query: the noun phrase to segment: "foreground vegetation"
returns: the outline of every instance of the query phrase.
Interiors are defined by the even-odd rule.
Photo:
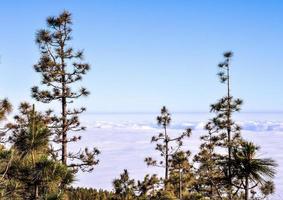
[[[91,172],[99,162],[97,158],[100,152],[96,148],[75,152],[68,152],[68,143],[80,140],[82,136],[77,136],[73,133],[84,130],[79,121],[79,115],[87,109],[83,108],[75,109],[71,106],[76,99],[90,94],[85,88],[77,88],[77,83],[90,68],[88,64],[83,62],[83,51],[76,51],[70,47],[72,24],[71,13],[65,12],[56,17],[48,17],[47,22],[48,27],[37,32],[36,40],[40,51],[40,58],[34,68],[42,77],[41,86],[32,87],[32,97],[38,101],[49,105],[53,102],[60,105],[60,112],[54,112],[50,110],[43,112],[37,111],[34,105],[24,102],[19,106],[18,113],[11,122],[7,122],[6,117],[12,112],[12,107],[7,99],[0,101],[1,140],[0,153],[0,199],[36,199],[57,200],[61,199],[80,200],[172,200],[180,199],[185,200],[218,200],[265,199],[274,192],[274,185],[272,181],[275,174],[276,162],[269,158],[258,158],[257,154],[259,147],[241,137],[241,129],[233,119],[233,114],[241,110],[242,100],[233,97],[231,93],[230,80],[230,73],[232,52],[225,52],[223,60],[219,65],[219,79],[226,87],[226,94],[215,103],[211,105],[211,111],[216,116],[207,122],[201,139],[202,143],[197,154],[192,156],[188,146],[183,143],[191,137],[192,130],[188,128],[174,138],[170,136],[170,129],[171,115],[166,106],[162,107],[161,112],[157,119],[157,123],[160,127],[160,133],[152,137],[151,142],[155,144],[155,150],[160,153],[160,158],[146,157],[145,162],[148,166],[164,168],[164,176],[160,177],[155,174],[146,174],[143,180],[133,180],[126,169],[113,182],[113,191],[70,187],[78,171]]]

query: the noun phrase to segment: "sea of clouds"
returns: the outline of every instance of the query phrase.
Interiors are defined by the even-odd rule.
[[[90,128],[112,129],[137,129],[141,130],[156,129],[159,127],[156,123],[146,122],[136,123],[138,122],[126,121],[117,122],[105,121],[96,121],[92,123],[90,123],[86,126]],[[240,126],[243,131],[269,132],[270,131],[283,131],[283,122],[275,121],[237,121],[239,122],[235,122]],[[205,126],[206,122],[188,122],[190,121],[186,122],[172,123],[170,126],[171,129],[181,130],[182,129],[190,128],[193,130],[203,130],[204,126]]]
[[[142,179],[146,173],[163,175],[163,169],[157,168],[147,167],[143,159],[148,156],[158,157],[158,155],[154,150],[154,146],[150,141],[152,136],[160,132],[160,130],[155,121],[155,114],[122,114],[116,115],[104,114],[102,115],[87,115],[82,118],[82,124],[87,127],[87,131],[82,133],[83,139],[75,144],[70,145],[70,149],[80,149],[85,146],[90,148],[94,146],[99,148],[102,152],[99,158],[100,162],[91,173],[79,173],[75,185],[79,186],[100,188],[112,190],[112,182],[114,178],[119,176],[123,169],[128,169],[131,177],[138,179]],[[277,172],[275,179],[276,189],[276,194],[270,199],[275,200],[283,200],[283,154],[281,150],[283,149],[283,114],[256,114],[245,114],[240,116],[236,116],[236,122],[242,127],[242,136],[247,140],[252,141],[261,147],[258,156],[262,158],[271,157],[278,163]],[[210,117],[205,114],[181,114],[179,115],[174,115],[169,131],[172,136],[176,135],[187,128],[192,128],[192,135],[185,143],[185,148],[191,150],[193,155],[198,152],[200,143],[200,136],[205,133],[204,126]]]

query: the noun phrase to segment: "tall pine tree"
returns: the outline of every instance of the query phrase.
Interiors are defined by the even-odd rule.
[[[100,152],[95,148],[92,150],[87,149],[74,153],[69,153],[67,145],[70,142],[74,142],[81,138],[80,136],[69,137],[69,133],[83,130],[86,128],[80,125],[79,115],[87,109],[83,107],[78,109],[73,108],[71,105],[76,100],[81,97],[89,95],[89,92],[83,87],[79,89],[75,87],[76,83],[81,80],[83,76],[88,72],[90,68],[89,64],[83,62],[83,52],[74,50],[70,45],[72,38],[71,34],[73,29],[71,28],[72,22],[71,14],[65,11],[56,17],[47,17],[47,29],[38,30],[36,37],[36,41],[39,46],[41,56],[39,61],[34,66],[35,71],[41,74],[42,78],[41,84],[44,86],[41,90],[38,86],[32,87],[32,96],[37,100],[44,103],[59,102],[60,104],[60,114],[53,118],[53,125],[56,136],[53,141],[61,144],[61,159],[62,163],[71,167],[85,171],[89,171],[93,170],[94,165],[98,164],[97,156]],[[68,162],[68,158],[72,161]]]
[[[231,61],[233,54],[232,52],[226,52],[222,55],[224,56],[224,61],[218,64],[219,70],[218,75],[221,83],[224,83],[226,86],[226,95],[220,99],[219,99],[217,103],[211,105],[211,112],[216,113],[216,117],[213,118],[210,123],[207,127],[208,131],[217,133],[216,140],[217,140],[216,145],[227,150],[227,156],[222,157],[224,158],[221,164],[222,169],[225,175],[226,182],[228,194],[228,199],[231,200],[233,199],[233,182],[232,149],[237,147],[240,143],[241,139],[240,132],[240,127],[234,122],[232,117],[233,113],[240,111],[241,106],[243,102],[241,99],[236,99],[232,97],[231,90]]]

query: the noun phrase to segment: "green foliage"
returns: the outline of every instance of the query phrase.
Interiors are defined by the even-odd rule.
[[[134,179],[130,179],[128,171],[127,172],[126,168],[122,174],[120,174],[120,178],[114,180],[113,182],[115,198],[113,199],[118,200],[130,200],[134,199],[135,195],[134,191],[135,189],[135,183]]]
[[[273,181],[267,181],[265,182],[264,182],[260,188],[260,190],[262,194],[264,199],[267,198],[267,197],[275,192],[275,186]]]
[[[152,200],[177,200],[177,197],[173,194],[175,193],[166,190],[162,190],[158,192],[156,196],[157,197],[152,198]]]
[[[182,151],[179,151],[172,155],[172,157],[170,161],[172,164],[170,170],[170,175],[168,180],[168,184],[171,191],[180,199],[192,192],[193,188],[193,186],[195,183],[195,175],[193,167],[189,160],[190,158],[190,153]]]
[[[236,176],[237,180],[241,183],[238,187],[239,188],[245,189],[245,200],[249,199],[250,189],[260,186],[261,192],[262,190],[263,195],[267,195],[272,194],[273,189],[272,185],[273,185],[270,179],[274,178],[275,172],[275,168],[277,165],[274,160],[268,158],[262,159],[256,157],[257,150],[260,148],[249,142],[243,141],[238,149],[233,149],[233,161],[235,166],[237,166],[236,170],[237,170]],[[270,186],[267,186],[266,183],[270,183]]]
[[[142,181],[138,181],[136,186],[137,192],[138,190],[138,195],[140,199],[146,198],[150,198],[155,196],[157,191],[159,190],[160,186],[160,181],[161,181],[156,174],[151,175],[147,174]]]
[[[67,192],[68,200],[105,200],[109,200],[113,198],[113,193],[111,192],[106,191],[102,190],[98,190],[90,188],[75,188],[71,187],[67,189]]]
[[[6,125],[8,126],[10,131],[9,143],[10,148],[6,149],[2,146],[0,150],[0,173],[2,178],[0,195],[1,199],[34,199],[47,198],[51,194],[56,194],[59,199],[62,192],[60,186],[63,182],[66,186],[73,182],[74,178],[74,174],[66,166],[55,160],[53,160],[48,146],[50,133],[48,126],[50,121],[49,116],[35,111],[35,108],[26,103],[22,103],[19,109],[19,115],[15,116],[15,123]]]

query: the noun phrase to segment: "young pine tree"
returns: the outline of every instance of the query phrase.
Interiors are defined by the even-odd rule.
[[[190,152],[178,151],[177,152],[173,154],[170,160],[171,165],[170,170],[170,174],[169,179],[168,181],[171,188],[175,195],[181,200],[187,197],[191,191],[192,190],[195,179],[194,177],[195,175],[193,171],[193,167],[189,160],[190,158]]]
[[[202,142],[199,153],[195,155],[194,160],[198,165],[196,186],[195,186],[202,196],[208,199],[221,199],[223,195],[222,186],[223,188],[223,181],[222,181],[225,177],[221,170],[221,165],[220,167],[218,161],[223,159],[221,155],[215,151],[217,145],[219,145],[219,138],[216,134],[216,131],[211,128],[214,126],[212,122],[208,122],[205,126],[205,129],[209,132],[206,134],[201,136],[200,138]]]
[[[18,186],[19,184],[14,180],[7,177],[9,169],[13,160],[14,155],[14,151],[5,147],[6,143],[7,143],[6,134],[9,129],[6,128],[8,127],[3,126],[1,127],[0,128],[0,177],[0,199],[17,199],[19,198],[18,191]],[[12,111],[12,107],[11,105],[7,99],[2,99],[4,100],[0,100],[0,126],[5,121],[8,114]]]
[[[172,162],[170,162],[172,155],[174,155],[183,145],[183,140],[186,138],[190,137],[191,133],[191,129],[188,128],[187,130],[178,136],[174,138],[171,138],[168,133],[168,128],[170,124],[171,120],[171,116],[166,107],[164,105],[161,110],[161,115],[157,117],[157,124],[163,128],[163,132],[156,136],[153,136],[151,141],[156,143],[156,147],[155,149],[159,152],[160,152],[161,159],[159,162],[150,157],[145,158],[145,162],[146,162],[148,166],[155,166],[165,168],[164,181],[164,188],[166,188],[169,176],[169,170],[171,166]]]
[[[270,179],[274,178],[275,172],[275,168],[277,165],[275,161],[269,158],[257,158],[257,151],[260,149],[251,142],[243,141],[238,149],[234,148],[232,152],[235,164],[237,167],[237,173],[236,177],[241,183],[238,188],[244,189],[245,200],[249,200],[249,194],[251,189],[257,188],[261,189],[262,188],[267,188],[265,183],[269,183],[269,185],[273,185]],[[263,194],[266,196],[268,195]]]
[[[96,158],[99,152],[95,147],[91,151],[86,148],[85,150],[77,153],[70,153],[66,145],[70,142],[74,142],[81,138],[76,136],[70,137],[68,133],[83,130],[86,128],[81,126],[79,119],[79,115],[87,109],[84,107],[77,109],[71,107],[72,103],[79,98],[84,96],[88,96],[89,92],[84,88],[77,89],[75,86],[89,70],[90,68],[89,64],[83,62],[83,51],[75,51],[70,45],[72,38],[71,34],[73,29],[71,28],[72,22],[71,14],[65,11],[58,16],[47,18],[47,29],[38,30],[36,37],[36,42],[39,46],[41,56],[39,61],[34,66],[35,71],[41,74],[42,78],[41,84],[44,86],[41,90],[38,86],[32,87],[32,95],[36,100],[44,103],[59,102],[61,110],[59,115],[58,115],[53,118],[55,134],[57,136],[54,141],[61,144],[61,160],[63,164],[85,171],[89,171],[93,170],[94,165],[98,164],[98,160]],[[73,161],[76,160],[75,162],[68,162],[68,158]]]
[[[142,181],[138,181],[137,184],[136,189],[137,187],[138,196],[140,200],[149,199],[155,196],[157,191],[159,190],[160,180],[156,174],[151,175],[147,174]]]
[[[71,183],[74,175],[72,171],[58,161],[53,160],[51,157],[49,145],[50,133],[48,126],[51,121],[49,114],[43,114],[36,112],[34,106],[31,106],[27,103],[22,103],[20,107],[20,111],[19,115],[15,116],[15,123],[7,125],[11,131],[11,135],[9,139],[13,156],[12,160],[7,171],[7,179],[15,180],[20,186],[18,193],[24,199],[34,199],[34,200],[46,198],[51,195],[58,197],[58,198],[63,195],[63,191],[59,190],[61,184],[67,185]]]
[[[128,171],[127,172],[126,168],[122,174],[120,174],[120,178],[115,179],[113,182],[114,189],[114,193],[115,195],[114,200],[134,200],[135,198],[135,180],[130,178]]]

